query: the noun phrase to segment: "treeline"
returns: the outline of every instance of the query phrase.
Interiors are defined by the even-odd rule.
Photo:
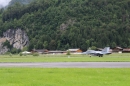
[[[9,7],[5,10],[1,9],[0,12],[0,34],[1,36],[3,32],[8,29],[15,29],[20,28],[26,30],[30,40],[30,43],[28,47],[29,50],[34,49],[32,48],[38,49],[42,49],[44,48],[52,50],[57,50],[59,49],[64,50],[70,48],[80,48],[83,50],[85,50],[92,46],[101,47],[109,46],[112,48],[116,46],[126,47],[130,47],[130,1],[128,0],[38,0],[26,5],[24,5],[17,3],[14,5]]]

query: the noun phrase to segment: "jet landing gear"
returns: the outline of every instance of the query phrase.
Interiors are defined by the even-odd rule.
[[[103,57],[103,54],[99,54],[96,56]]]

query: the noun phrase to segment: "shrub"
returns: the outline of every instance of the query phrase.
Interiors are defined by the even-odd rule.
[[[18,55],[23,56],[23,54],[21,53]]]
[[[12,53],[10,53],[9,56],[12,57]]]
[[[70,51],[68,49],[67,54],[68,55],[70,55]]]
[[[34,53],[33,56],[39,56],[39,54],[38,53]]]

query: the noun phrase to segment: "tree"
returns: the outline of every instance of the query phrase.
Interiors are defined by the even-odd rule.
[[[66,55],[71,55],[69,50],[68,50]]]
[[[23,47],[22,51],[27,51],[28,50],[27,47]]]
[[[28,47],[28,51],[32,51],[30,50],[34,49],[34,47],[32,43],[30,43]]]
[[[3,46],[7,46],[8,49],[9,47],[10,51],[12,47],[13,48],[12,44],[11,46],[10,43],[7,39],[3,44]]]
[[[92,46],[91,49],[94,50],[97,48],[94,46]]]
[[[21,52],[21,50],[20,49],[12,48],[11,51],[12,54],[17,54]]]
[[[49,49],[54,50],[56,49],[56,41],[55,40],[51,40],[51,42],[49,44]]]
[[[46,50],[48,47],[48,42],[46,41],[44,41],[43,46]]]

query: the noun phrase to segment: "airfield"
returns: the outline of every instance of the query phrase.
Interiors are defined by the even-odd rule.
[[[42,54],[38,56],[26,55],[27,56],[11,55],[13,56],[5,55],[1,55],[0,58],[0,67],[33,67],[50,68],[130,68],[130,54],[128,53],[126,54],[122,53],[123,54],[114,53],[116,54],[104,55],[104,57],[92,56],[91,57],[88,55],[75,55],[73,54],[69,56],[67,55],[44,55]]]
[[[128,53],[124,53],[120,54],[118,53],[114,53],[109,55],[104,55],[103,57],[93,56],[89,57],[89,55],[75,55],[73,54],[68,57],[68,55],[58,54],[59,55],[47,54],[42,54],[38,56],[28,55],[23,56],[17,55],[0,55],[0,63],[11,63],[9,62],[14,63],[25,63],[23,62],[28,63],[36,63],[51,62],[130,62],[130,54]]]
[[[128,54],[116,54],[104,55],[104,57],[100,57],[94,56],[90,57],[87,55],[70,55],[69,59],[67,55],[42,55],[36,56],[28,55],[24,56],[14,55],[1,55],[0,58],[0,77],[1,75],[0,82],[0,86],[87,86],[129,86],[130,84],[130,54],[126,53]]]
[[[38,68],[130,68],[130,62],[53,62],[51,63],[0,63],[0,67],[23,67]]]

